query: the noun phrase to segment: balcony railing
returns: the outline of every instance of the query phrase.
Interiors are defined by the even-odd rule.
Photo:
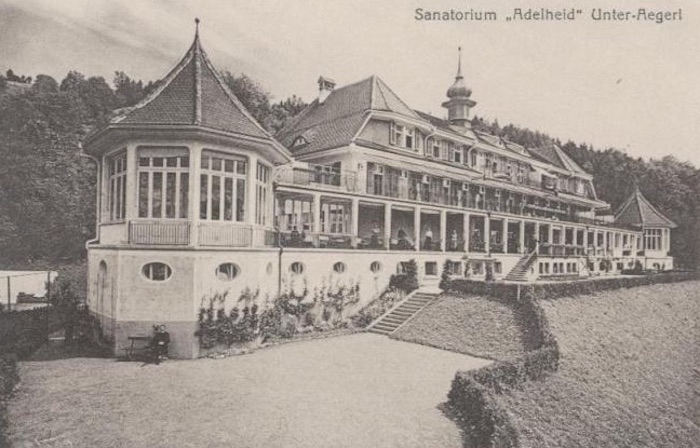
[[[253,239],[253,231],[252,227],[230,223],[223,223],[203,222],[199,224],[198,232],[199,244],[203,246],[243,247],[248,247],[252,245]]]
[[[190,223],[179,221],[130,221],[129,226],[129,243],[134,244],[161,245],[189,245],[190,241]]]
[[[291,232],[281,232],[280,237],[281,244],[285,247],[314,248],[352,248],[353,235],[347,234],[321,233],[317,233],[311,232],[307,233]]]

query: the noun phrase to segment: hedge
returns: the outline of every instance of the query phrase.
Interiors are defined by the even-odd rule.
[[[452,291],[482,295],[513,302],[522,314],[527,333],[533,338],[532,345],[534,349],[515,359],[497,362],[489,366],[473,371],[457,372],[448,395],[450,405],[459,413],[465,433],[469,434],[471,445],[480,448],[494,447],[503,448],[518,448],[520,444],[518,432],[505,409],[496,402],[494,395],[529,381],[539,380],[558,370],[560,355],[558,344],[543,310],[537,300],[589,294],[603,290],[624,288],[661,283],[666,283],[700,279],[700,272],[671,272],[634,277],[626,277],[580,281],[571,283],[556,283],[533,285],[522,285],[480,282],[459,279],[450,281],[446,288]]]
[[[49,333],[62,327],[64,323],[64,314],[54,307],[43,307],[30,310],[0,313],[0,446],[9,446],[6,435],[7,427],[7,405],[14,389],[19,380],[17,365],[17,360],[28,357],[46,341]]]
[[[562,297],[589,295],[600,291],[658,284],[695,280],[700,279],[700,272],[694,271],[668,271],[670,272],[649,273],[642,275],[619,277],[588,279],[584,280],[520,285],[511,283],[487,282],[474,281],[463,279],[454,279],[449,282],[447,289],[451,291],[490,297],[502,300],[511,300],[525,295],[529,292],[537,299],[554,299]]]

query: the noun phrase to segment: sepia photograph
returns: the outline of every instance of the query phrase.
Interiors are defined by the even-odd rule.
[[[698,448],[700,435],[700,4],[689,0],[548,1],[426,0],[297,0],[0,0],[0,448],[178,448],[182,447],[293,448]]]

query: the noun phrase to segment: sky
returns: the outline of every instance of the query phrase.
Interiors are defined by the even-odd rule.
[[[442,117],[446,91],[455,78],[458,46],[463,48],[463,74],[477,104],[472,114],[545,132],[554,137],[592,145],[598,149],[617,147],[634,157],[655,158],[671,155],[700,167],[700,2],[692,0],[539,1],[364,0],[342,1],[312,0],[283,1],[279,0],[0,0],[0,72],[10,68],[22,75],[48,74],[60,81],[70,69],[112,80],[115,71],[123,71],[133,78],[148,81],[163,77],[184,55],[194,36],[194,17],[200,17],[200,36],[204,47],[216,68],[249,75],[279,100],[295,94],[310,102],[317,94],[319,75],[335,79],[339,87],[373,75],[379,75],[409,106]],[[591,10],[599,7],[607,10],[682,10],[682,20],[660,24],[643,21],[592,21]],[[496,11],[499,21],[428,22],[415,20],[416,10]],[[505,21],[514,8],[539,8],[544,6],[556,11],[576,7],[583,11],[574,21]]]

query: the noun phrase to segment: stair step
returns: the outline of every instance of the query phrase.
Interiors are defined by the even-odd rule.
[[[396,324],[399,325],[406,321],[408,319],[405,317],[399,317],[401,316],[396,317],[390,316],[386,316],[382,321],[382,323],[392,324]]]

